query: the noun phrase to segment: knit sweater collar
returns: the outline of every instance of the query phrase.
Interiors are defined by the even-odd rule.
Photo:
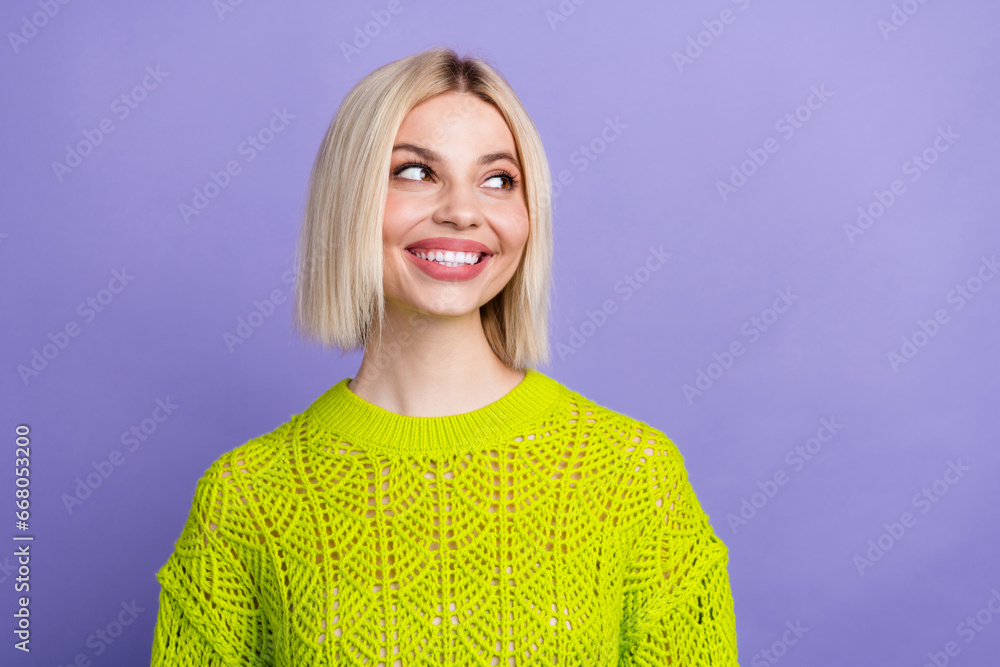
[[[314,416],[330,431],[347,441],[369,450],[405,455],[458,453],[482,444],[498,442],[524,429],[533,418],[545,415],[565,388],[556,381],[533,368],[526,368],[525,376],[517,386],[497,401],[474,411],[442,417],[416,417],[399,415],[364,400],[347,387],[353,378],[344,378],[328,390],[311,405],[307,412]]]

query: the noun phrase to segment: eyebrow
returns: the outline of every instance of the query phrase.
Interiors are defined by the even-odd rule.
[[[392,150],[408,150],[415,153],[425,160],[430,161],[445,162],[444,158],[436,152],[430,149],[410,144],[405,143],[395,145]],[[520,171],[521,167],[517,159],[508,152],[504,151],[499,151],[482,155],[477,161],[478,164],[484,166],[500,160],[508,160],[516,166]]]

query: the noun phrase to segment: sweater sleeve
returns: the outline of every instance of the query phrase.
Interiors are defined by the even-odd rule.
[[[225,667],[229,664],[192,620],[184,611],[183,607],[165,587],[161,587],[158,616],[154,633],[151,667],[166,667],[196,665],[203,667]]]
[[[172,554],[156,575],[161,587],[158,613],[154,635],[151,667],[190,667],[194,666],[229,667],[269,664],[265,651],[267,643],[259,592],[255,584],[248,552],[252,546],[241,529],[247,527],[238,510],[240,490],[228,481],[229,464],[219,461],[210,468],[198,483],[189,515]]]
[[[667,437],[653,428],[641,428],[642,438],[636,437],[638,459],[632,484],[638,484],[635,498],[636,526],[624,581],[625,589],[620,666],[738,667],[734,607],[727,569],[728,549],[715,534],[689,482],[681,454]]]

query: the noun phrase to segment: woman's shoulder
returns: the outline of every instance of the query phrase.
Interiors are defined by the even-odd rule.
[[[609,468],[616,471],[616,482],[613,486],[620,500],[620,519],[625,527],[631,530],[646,524],[651,514],[656,514],[678,494],[684,495],[688,503],[696,502],[682,453],[665,431],[621,410],[617,410],[591,399],[584,394],[570,390],[568,397],[572,420],[578,420],[572,441],[576,447],[589,449],[587,464],[610,462]]]
[[[625,477],[646,482],[641,484],[630,484],[642,489],[644,493],[657,493],[663,489],[690,483],[683,453],[665,431],[627,413],[601,404],[576,391],[569,390],[568,395],[574,420],[579,420],[579,442],[585,437],[590,446],[597,445],[597,453],[602,456],[610,451],[620,464]]]
[[[270,431],[259,434],[219,454],[206,469],[199,480],[199,486],[217,486],[221,490],[231,488],[235,490],[252,489],[253,483],[265,477],[285,475],[289,447],[296,441],[296,435],[302,427],[302,414],[298,413]]]
[[[568,411],[571,421],[578,422],[581,428],[590,431],[599,430],[609,441],[621,446],[623,453],[637,452],[647,456],[673,454],[680,456],[680,452],[669,436],[662,430],[641,419],[632,416],[623,411],[610,408],[577,391],[567,388],[566,396]]]

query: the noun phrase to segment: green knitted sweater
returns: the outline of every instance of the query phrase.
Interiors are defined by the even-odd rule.
[[[220,456],[198,481],[191,511],[170,557],[156,575],[161,587],[152,654],[152,666],[329,666],[408,667],[412,665],[513,666],[737,666],[734,608],[727,571],[727,548],[716,536],[689,483],[680,452],[663,433],[642,422],[600,406],[530,367],[518,386],[498,401],[472,412],[444,417],[408,417],[389,412],[354,395],[344,378],[287,423]]]

